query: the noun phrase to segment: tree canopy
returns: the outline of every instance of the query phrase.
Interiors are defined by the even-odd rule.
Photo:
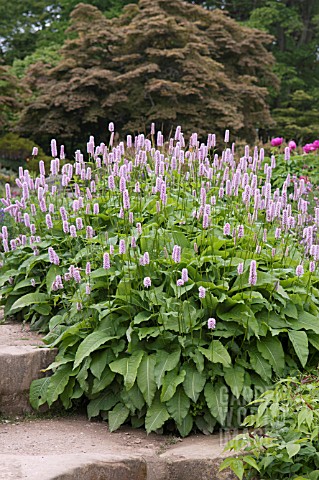
[[[28,86],[37,94],[23,113],[19,126],[22,132],[40,137],[49,133],[65,140],[79,141],[86,134],[102,135],[108,119],[116,122],[121,131],[144,131],[152,121],[168,130],[177,124],[182,124],[185,131],[197,131],[203,134],[210,130],[221,131],[228,127],[239,136],[248,139],[254,139],[257,128],[270,126],[271,122],[267,100],[268,91],[266,87],[276,84],[276,78],[272,72],[273,58],[266,48],[271,39],[267,34],[242,26],[219,10],[209,11],[194,5],[185,6],[184,1],[176,0],[173,5],[165,0],[140,0],[139,4],[127,6],[120,18],[108,19],[96,7],[80,3],[71,14],[70,38],[62,48],[62,60],[51,70],[42,64],[35,65],[28,73]]]
[[[30,129],[22,130],[28,114],[34,124],[52,128],[58,135],[61,131],[67,138],[87,132],[101,132],[104,116],[115,116],[119,127],[139,130],[151,119],[168,124],[187,121],[187,129],[191,122],[207,131],[212,123],[222,129],[224,111],[228,110],[227,124],[239,135],[251,138],[253,125],[265,141],[272,135],[278,135],[304,142],[311,141],[319,129],[319,112],[317,99],[319,92],[319,0],[199,0],[142,2],[136,7],[138,0],[86,0],[87,8],[96,8],[94,29],[100,28],[96,36],[88,20],[73,12],[79,0],[25,0],[21,2],[7,2],[0,0],[0,65],[5,65],[6,79],[0,88],[5,91],[6,102],[2,109],[2,132],[8,131],[16,117],[18,80],[30,89],[27,108],[23,113],[19,128],[22,135],[31,135]],[[241,66],[247,53],[262,63],[259,69],[249,65],[246,82]],[[62,75],[52,98],[44,102],[46,90],[52,88],[56,76]],[[263,32],[256,34],[264,49],[257,49],[254,57],[253,28]],[[46,116],[41,121],[48,104],[55,110]],[[86,66],[85,57],[95,59],[95,65]],[[110,51],[103,53],[98,45],[99,40]],[[273,66],[268,52],[274,55],[276,61]],[[108,28],[112,28],[112,36],[102,31]],[[274,77],[273,73],[280,79],[280,90]],[[267,102],[274,120],[271,124]],[[63,97],[69,102],[63,110]],[[267,88],[269,95],[267,99],[262,88]],[[207,26],[208,18],[215,24]],[[87,105],[82,103],[87,94]],[[274,36],[270,41],[266,34]],[[77,98],[80,103],[75,108]],[[246,34],[247,42],[242,41]]]

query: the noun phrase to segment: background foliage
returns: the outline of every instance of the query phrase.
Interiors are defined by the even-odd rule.
[[[189,129],[194,124],[213,124],[215,130],[231,127],[243,138],[248,140],[258,134],[265,142],[271,136],[278,134],[305,143],[313,140],[318,130],[319,118],[317,101],[319,85],[318,58],[318,25],[319,5],[315,0],[300,1],[220,0],[174,2],[174,8],[167,2],[140,2],[139,7],[130,7],[121,21],[105,21],[121,15],[126,5],[138,2],[123,0],[88,0],[86,10],[95,7],[101,12],[95,14],[97,36],[102,43],[116,46],[119,41],[123,47],[115,57],[115,52],[95,50],[93,33],[84,28],[82,37],[77,38],[86,18],[72,12],[78,2],[74,0],[32,0],[10,3],[0,0],[0,61],[5,67],[6,77],[0,84],[0,95],[5,98],[5,112],[0,112],[2,133],[13,128],[13,123],[20,119],[19,131],[22,136],[28,136],[44,147],[59,128],[57,124],[73,125],[73,130],[66,133],[71,148],[80,141],[80,132],[86,136],[104,131],[103,119],[111,109],[119,121],[119,127],[142,131],[149,120],[155,120],[168,126],[189,121]],[[276,59],[273,71],[281,81],[279,90],[275,81],[268,82],[272,67],[269,54],[257,48],[260,66],[255,66],[253,49],[246,49],[255,34],[246,27],[259,29],[274,36],[268,47]],[[41,94],[60,74],[63,79],[58,84],[58,91],[51,101]],[[80,55],[82,40],[83,46],[96,64],[89,66]],[[267,98],[255,85],[267,87],[269,94]],[[245,79],[246,69],[250,84],[240,92]],[[265,103],[269,104],[274,122],[270,122]],[[112,25],[112,36],[102,32],[108,25]],[[37,127],[43,123],[48,127],[47,135]],[[144,52],[146,60],[142,62],[137,48]],[[85,73],[83,83],[79,82],[81,67]],[[62,82],[70,80],[71,94]],[[76,61],[68,65],[67,60],[74,54]],[[186,31],[192,32],[193,40],[186,38]],[[64,50],[65,60],[61,61],[60,48]],[[195,10],[191,4],[199,4],[202,10]],[[221,15],[220,11],[228,12],[230,19]],[[28,117],[34,129],[27,129]],[[246,119],[241,116],[248,104]],[[83,105],[84,95],[88,95],[87,105]],[[202,7],[214,13],[205,15]],[[143,29],[138,29],[138,21],[143,22]],[[259,32],[258,40],[267,39]],[[135,95],[128,95],[130,85]],[[189,61],[183,60],[180,55],[188,56]],[[77,112],[79,122],[73,122]],[[171,38],[166,47],[164,40]],[[145,52],[150,45],[154,50]],[[251,84],[253,75],[258,79]]]

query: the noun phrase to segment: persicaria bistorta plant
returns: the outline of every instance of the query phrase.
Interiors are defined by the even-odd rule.
[[[220,141],[223,151],[219,154],[216,137],[211,133],[204,142],[194,133],[189,140],[185,139],[180,126],[168,141],[153,125],[150,135],[131,136],[115,145],[114,126],[111,121],[107,142],[96,145],[93,136],[89,140],[86,153],[76,151],[74,160],[68,162],[55,139],[51,144],[53,160],[47,172],[41,160],[37,177],[21,167],[15,184],[20,194],[14,198],[8,185],[2,203],[4,212],[14,221],[10,230],[3,224],[1,233],[2,257],[1,294],[6,316],[20,314],[38,328],[47,331],[45,343],[60,350],[51,368],[53,375],[33,382],[29,396],[35,408],[46,402],[51,405],[59,398],[66,409],[81,398],[85,400],[89,417],[103,416],[112,431],[125,422],[145,427],[148,432],[161,429],[170,421],[183,437],[195,429],[208,433],[220,426],[236,426],[241,420],[239,412],[277,377],[294,367],[318,361],[319,338],[317,274],[319,209],[311,211],[306,182],[287,170],[284,177],[276,174],[278,168],[289,163],[282,155],[265,158],[263,149],[247,148],[238,153],[234,144],[229,148],[230,132]]]

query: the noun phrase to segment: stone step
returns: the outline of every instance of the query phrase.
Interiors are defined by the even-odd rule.
[[[41,337],[34,332],[31,332],[29,328],[17,323],[8,323],[4,324],[0,324],[0,414],[4,415],[23,414],[32,411],[29,401],[29,389],[32,381],[45,375],[41,371],[49,366],[53,361],[57,353],[56,349],[43,348],[43,343]]]
[[[16,420],[0,424],[0,480],[18,479],[31,480],[192,480],[223,480],[236,478],[228,471],[219,473],[219,466],[224,454],[225,436],[216,434],[211,436],[195,435],[182,439],[170,436],[152,434],[148,435],[144,431],[123,427],[113,433],[109,433],[106,422],[92,422],[81,416],[48,419]]]

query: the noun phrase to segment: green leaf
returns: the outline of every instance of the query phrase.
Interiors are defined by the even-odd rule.
[[[89,369],[91,361],[91,357],[87,357],[83,363],[81,369],[80,369],[78,374],[77,374],[76,378],[81,388],[84,392],[87,392],[88,388],[87,378],[89,373]]]
[[[186,374],[183,384],[183,387],[187,395],[192,401],[196,403],[198,399],[199,395],[203,389],[206,382],[206,374],[198,372],[197,368],[193,364],[189,363],[183,365],[183,369],[185,370]]]
[[[142,360],[138,368],[137,377],[137,383],[139,388],[142,393],[145,400],[148,406],[150,406],[154,397],[156,389],[155,374],[155,367],[156,359],[154,355],[145,355]]]
[[[243,461],[248,464],[252,467],[259,472],[260,470],[255,459],[252,456],[246,455],[243,457]]]
[[[55,265],[51,265],[51,266],[48,271],[46,277],[46,281],[47,293],[50,294],[52,289],[52,285],[55,280],[56,276],[59,274],[61,274],[61,269],[59,266]]]
[[[229,386],[232,392],[236,398],[240,398],[239,397],[241,393],[244,385],[244,380],[245,372],[244,368],[243,368],[238,365],[233,366],[235,367],[225,368],[224,369],[225,374],[224,377],[226,382]]]
[[[133,321],[134,325],[138,325],[143,322],[147,321],[152,317],[152,313],[151,312],[143,311],[141,312],[140,312],[135,316]]]
[[[104,349],[96,352],[92,354],[92,361],[90,367],[90,369],[93,375],[98,379],[100,379],[106,365],[107,365],[112,361],[114,360],[114,356],[113,352],[109,349]]]
[[[241,459],[231,457],[226,459],[222,462],[222,463],[220,467],[220,471],[225,470],[223,469],[229,468],[235,473],[240,480],[244,479],[243,478],[244,472],[244,466],[243,461],[245,458],[244,456],[242,461]]]
[[[107,391],[100,395],[95,399],[91,400],[87,407],[88,418],[90,419],[99,415],[100,411],[107,411],[115,405],[118,401],[118,397],[110,390]]]
[[[142,394],[137,385],[137,383],[135,383],[132,388],[128,391],[122,389],[121,398],[122,401],[132,413],[135,409],[141,411],[144,405],[145,405],[145,401]]]
[[[300,444],[288,443],[286,444],[286,448],[289,458],[291,458],[297,454],[298,454],[299,450],[300,450],[301,446]]]
[[[214,363],[222,363],[225,367],[229,367],[231,364],[231,358],[226,349],[219,340],[213,340],[210,345],[208,349],[206,349],[202,347],[198,347],[198,350],[210,361]]]
[[[111,371],[109,365],[105,365],[105,367],[101,375],[100,379],[96,378],[94,379],[91,393],[92,395],[102,391],[103,390],[112,383],[113,380],[115,376],[115,373]]]
[[[72,374],[72,367],[71,363],[67,363],[69,364],[62,365],[58,368],[56,372],[50,377],[50,382],[47,391],[47,402],[49,406],[57,400],[59,395],[61,394],[68,383],[70,375]]]
[[[109,336],[103,331],[95,331],[87,336],[79,346],[75,357],[74,368],[76,368],[83,360],[85,358],[91,353],[99,348],[100,346],[113,339],[118,338],[117,336]]]
[[[13,290],[14,292],[18,290],[22,289],[26,287],[29,287],[30,290],[30,286],[33,290],[34,287],[31,286],[31,279],[29,278],[28,278],[21,281],[17,284],[14,286]],[[35,277],[34,280],[36,284],[40,283],[40,279],[39,277]]]
[[[211,383],[207,383],[205,387],[204,392],[205,398],[209,409],[213,417],[217,419],[221,426],[224,426],[228,410],[228,396],[229,398],[228,390],[226,386],[222,384],[218,384],[214,385]]]
[[[126,406],[121,403],[118,403],[113,409],[113,410],[109,412],[108,417],[109,430],[112,432],[118,429],[126,420],[128,416],[130,411],[129,410]]]
[[[262,379],[266,381],[271,378],[272,374],[272,369],[269,363],[268,363],[257,349],[257,348],[252,347],[248,349],[248,351],[253,369],[254,370],[259,374]]]
[[[306,365],[309,353],[308,342],[308,338],[306,332],[302,331],[297,331],[293,330],[288,332],[289,338],[301,363],[304,368]]]
[[[151,406],[148,408],[145,419],[145,426],[147,433],[154,431],[162,427],[166,420],[168,420],[170,416],[167,409],[165,404],[161,402],[157,395]]]
[[[186,416],[180,424],[177,424],[177,427],[179,432],[182,437],[186,437],[191,432],[193,425],[193,418],[191,414],[187,414]]]
[[[281,343],[278,338],[269,336],[260,341],[257,341],[257,347],[259,351],[264,358],[269,361],[275,372],[279,375],[281,374],[283,370],[285,365],[284,352]]]
[[[11,269],[3,273],[1,273],[0,282],[0,287],[2,287],[10,278],[11,277],[15,278],[14,277],[20,273],[18,272],[20,271]]]
[[[291,326],[294,330],[312,330],[316,333],[319,334],[319,322],[317,316],[315,316],[307,312],[303,311],[299,313],[298,320],[290,320]]]
[[[201,373],[204,371],[205,364],[204,357],[201,352],[198,351],[198,349],[194,352],[190,352],[189,355],[190,357],[194,362],[196,366],[198,371]]]
[[[182,371],[178,374],[177,375],[178,368],[175,369],[166,373],[163,380],[162,389],[160,398],[162,402],[166,402],[172,398],[176,391],[177,386],[183,382],[186,374],[185,370],[180,370]]]
[[[44,303],[48,302],[50,299],[49,295],[42,293],[34,292],[25,295],[21,297],[13,303],[13,304],[10,309],[9,314],[12,314],[22,309],[27,306]]]
[[[124,385],[128,391],[133,385],[136,379],[137,373],[138,368],[141,362],[142,358],[144,354],[143,350],[139,350],[134,352],[131,356],[125,358],[119,359],[109,364],[110,368],[113,372],[118,373],[124,377]]]
[[[319,335],[315,333],[309,332],[308,335],[308,339],[311,344],[317,350],[319,350]]]
[[[51,377],[45,377],[33,381],[30,386],[29,399],[32,408],[36,409],[36,410],[47,401],[47,393],[48,387],[50,383]]]
[[[178,349],[173,352],[169,354],[169,353],[163,350],[158,350],[156,353],[156,363],[154,372],[155,376],[156,383],[158,388],[160,388],[162,384],[162,380],[164,375],[166,371],[170,371],[174,369],[178,364],[180,357],[180,349]]]
[[[176,392],[172,398],[167,402],[168,411],[173,418],[177,424],[182,424],[183,420],[188,413],[190,406],[190,401],[184,391],[182,387],[177,387]]]

